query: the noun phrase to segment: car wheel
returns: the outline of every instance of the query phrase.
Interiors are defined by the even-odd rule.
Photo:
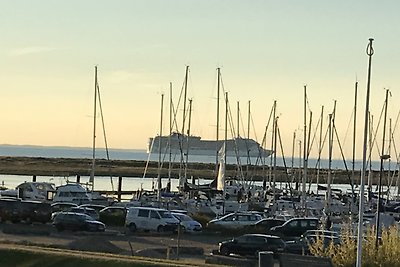
[[[227,247],[222,247],[220,250],[220,254],[226,256],[228,256],[230,253]]]
[[[132,233],[137,231],[137,228],[135,223],[131,223],[129,226],[130,233],[131,231]]]
[[[165,230],[164,226],[160,225],[159,227],[158,225],[157,232],[161,233],[166,231]]]

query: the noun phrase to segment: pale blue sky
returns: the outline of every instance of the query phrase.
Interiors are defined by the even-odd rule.
[[[346,138],[348,153],[350,150],[351,131],[346,134],[353,106],[354,83],[357,76],[359,83],[359,143],[362,138],[367,66],[366,46],[370,37],[375,38],[372,77],[371,110],[378,118],[384,99],[384,88],[391,88],[392,94],[389,115],[394,121],[398,112],[400,72],[400,22],[398,1],[243,1],[232,0],[220,1],[202,0],[160,1],[57,1],[53,0],[31,1],[0,1],[0,47],[1,133],[0,143],[17,144],[77,146],[91,146],[94,65],[99,65],[99,78],[109,146],[116,148],[145,148],[148,137],[155,135],[159,132],[160,93],[164,92],[168,103],[169,82],[173,82],[175,99],[183,84],[185,66],[190,65],[190,78],[188,96],[193,99],[192,133],[207,139],[215,138],[216,68],[221,67],[224,86],[228,93],[233,111],[238,100],[241,104],[242,116],[246,119],[247,101],[251,100],[256,133],[252,132],[253,138],[261,139],[273,101],[277,99],[281,131],[287,156],[291,154],[292,136],[295,130],[303,127],[303,85],[307,83],[310,107],[314,114],[314,125],[319,117],[321,105],[325,105],[326,114],[332,110],[334,98],[338,101],[337,126],[342,138]],[[361,158],[361,145],[357,152]],[[166,121],[164,132],[168,129]],[[302,133],[298,131],[299,140]]]

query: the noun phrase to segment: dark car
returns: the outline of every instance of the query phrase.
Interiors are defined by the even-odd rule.
[[[20,221],[21,219],[20,208],[20,204],[21,200],[20,199],[12,198],[1,198],[0,201],[0,221],[4,222],[5,221],[10,221],[15,223]]]
[[[334,246],[340,244],[340,239],[338,236],[332,235],[317,235],[309,234],[305,236],[302,236],[300,239],[286,242],[286,245],[285,252],[289,253],[305,255],[309,255],[310,253],[310,245],[312,245],[318,239],[316,238],[320,238],[324,239],[322,240],[324,248],[326,248],[333,242]]]
[[[53,213],[55,212],[68,211],[73,207],[77,207],[78,205],[74,203],[64,202],[56,202],[51,204],[51,208]]]
[[[99,220],[107,225],[120,226],[124,226],[127,212],[127,210],[125,207],[115,206],[110,206],[103,209],[99,212]]]
[[[316,218],[292,218],[283,224],[279,226],[272,227],[270,230],[271,234],[279,236],[284,239],[287,240],[299,238],[302,234],[309,230],[316,230],[318,229],[320,224],[318,219]]]
[[[281,225],[286,222],[286,221],[282,219],[270,218],[264,218],[254,224],[247,227],[246,230],[246,231],[250,231],[253,233],[260,233],[267,234],[269,233],[271,228],[277,226]]]
[[[37,222],[46,223],[51,221],[51,213],[52,215],[51,205],[48,203],[38,201],[34,201],[24,200],[20,202],[19,213],[20,219],[28,223]]]
[[[104,232],[105,230],[105,224],[101,222],[95,220],[87,214],[68,212],[59,212],[53,220],[53,224],[58,231],[69,230],[93,231]]]
[[[219,243],[219,253],[223,255],[236,254],[244,256],[249,255],[254,256],[258,256],[258,252],[263,251],[271,251],[275,253],[284,251],[285,245],[283,241],[280,237],[268,235],[260,234],[246,234],[230,240]]]

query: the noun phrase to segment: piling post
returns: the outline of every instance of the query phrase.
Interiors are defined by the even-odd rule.
[[[36,175],[33,175],[32,180],[32,182],[36,182]]]
[[[76,177],[76,183],[78,183],[79,185],[80,181],[80,176],[79,173]]]
[[[122,184],[122,176],[119,176],[118,179],[118,190],[117,194],[118,202],[121,202],[121,198]]]

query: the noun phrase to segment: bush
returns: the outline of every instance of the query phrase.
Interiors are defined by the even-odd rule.
[[[376,232],[374,228],[369,227],[364,234],[362,254],[362,267],[373,267],[400,266],[400,245],[399,228],[395,226],[386,229],[382,229],[382,232],[378,247],[376,247]],[[342,230],[341,241],[337,246],[332,243],[328,246],[323,245],[323,237],[319,236],[314,243],[309,245],[311,254],[315,256],[326,257],[330,257],[334,265],[338,267],[351,267],[355,266],[356,260],[357,245],[356,234],[349,226],[345,226]]]

